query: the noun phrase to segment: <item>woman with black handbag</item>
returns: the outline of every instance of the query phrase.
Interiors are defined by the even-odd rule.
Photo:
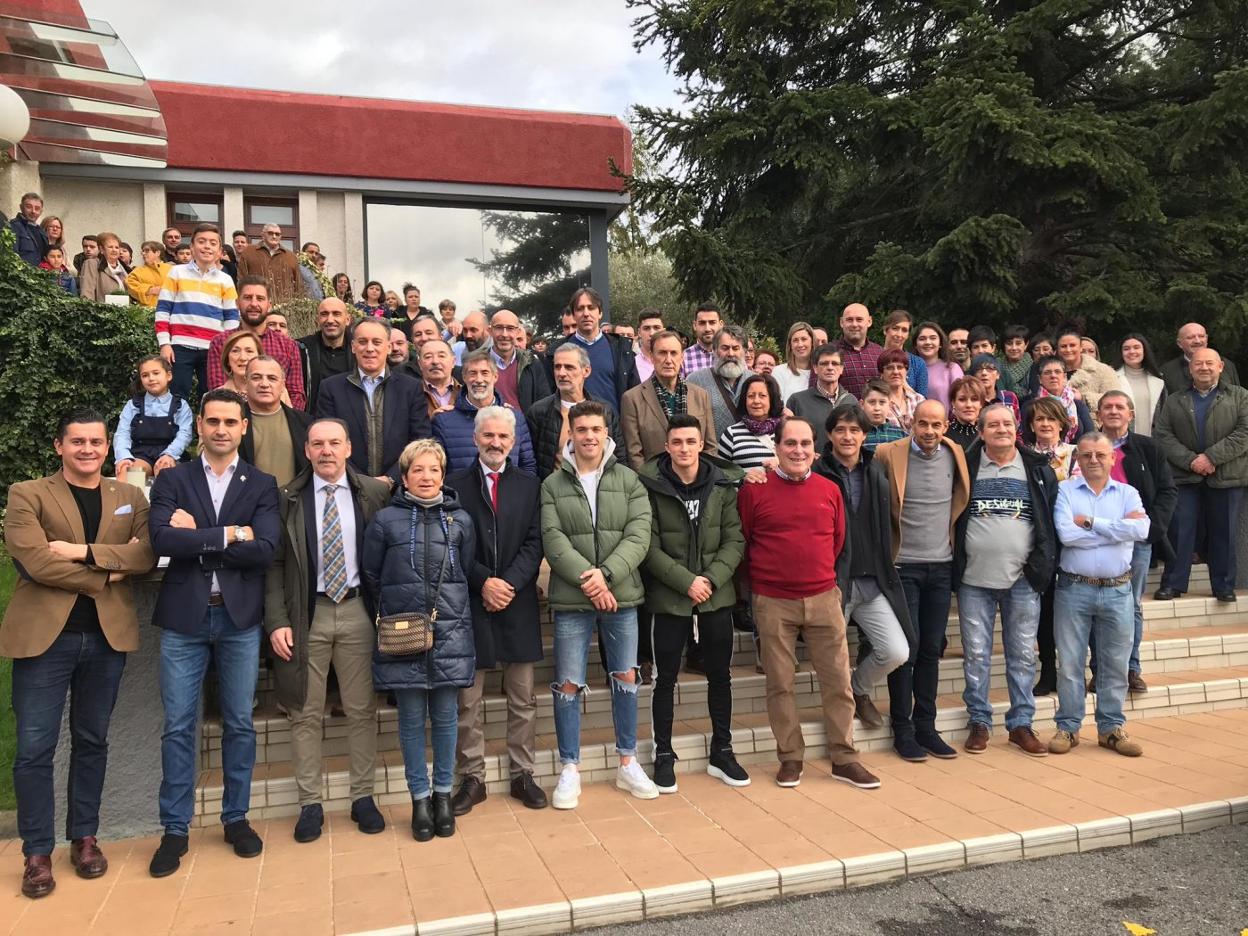
[[[412,833],[417,842],[454,835],[455,823],[451,807],[459,689],[471,686],[475,675],[475,645],[466,564],[475,556],[475,537],[471,518],[459,505],[453,490],[443,486],[447,456],[439,444],[429,438],[410,442],[399,459],[403,485],[390,505],[376,513],[366,532],[360,566],[365,585],[376,602],[378,641],[373,663],[374,685],[380,691],[394,691],[398,705],[400,745],[413,806]],[[425,750],[425,721],[432,723],[433,779],[431,792]]]

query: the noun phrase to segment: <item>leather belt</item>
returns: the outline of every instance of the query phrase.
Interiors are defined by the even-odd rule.
[[[1131,582],[1131,573],[1127,572],[1119,576],[1110,578],[1099,578],[1070,573],[1063,570],[1060,574],[1072,582],[1100,587],[1118,587]]]
[[[341,599],[343,602],[354,599],[360,596],[362,590],[358,587],[354,587],[348,588]],[[325,592],[317,592],[317,597],[323,597],[333,601],[332,597]]]
[[[210,595],[208,601],[208,606],[213,607],[224,606],[224,600],[221,593],[215,593]]]

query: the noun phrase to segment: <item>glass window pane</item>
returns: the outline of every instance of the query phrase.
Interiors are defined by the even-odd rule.
[[[176,201],[174,205],[174,212],[173,223],[183,222],[190,223],[219,223],[219,207],[216,203],[206,202]]]
[[[249,204],[248,209],[248,223],[257,225],[276,224],[280,226],[292,226],[294,222],[294,207],[290,205],[265,205]]]
[[[473,309],[507,307],[541,332],[557,332],[560,311],[576,287],[589,284],[590,255],[588,218],[579,214],[369,203],[366,207],[368,277],[379,280],[387,290],[399,291],[404,283],[412,282],[421,288],[421,305],[434,310],[441,299],[453,299],[460,316]]]

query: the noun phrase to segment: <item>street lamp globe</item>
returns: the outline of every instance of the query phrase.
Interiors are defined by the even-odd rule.
[[[22,98],[11,88],[0,84],[0,146],[7,148],[17,143],[25,137],[30,127],[30,116],[28,107]]]

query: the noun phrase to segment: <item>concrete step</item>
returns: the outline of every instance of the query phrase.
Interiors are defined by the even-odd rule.
[[[1125,705],[1129,723],[1141,719],[1248,707],[1248,665],[1160,673],[1152,677],[1148,694],[1129,697]],[[298,813],[297,793],[289,761],[257,765],[252,786],[251,817],[264,819]],[[739,760],[746,765],[759,765],[755,776],[768,777],[775,769],[775,742],[764,711],[733,712],[733,746]],[[583,728],[581,774],[585,783],[613,782],[616,762],[611,727]],[[705,772],[710,731],[708,718],[679,718],[674,726],[673,746],[678,756],[678,772]],[[376,796],[382,805],[402,805],[409,801],[401,756],[397,750],[381,753],[376,774]],[[220,770],[202,770],[196,794],[196,824],[218,823],[222,791]],[[346,757],[326,756],[323,792],[326,810],[349,809]],[[958,745],[966,736],[966,713],[957,694],[939,696],[937,726],[949,743]],[[495,795],[507,793],[510,774],[502,740],[487,744],[486,775],[488,792]],[[559,767],[553,732],[538,735],[535,779],[545,788],[553,788]],[[812,705],[801,710],[808,761],[826,757],[826,742],[820,709]],[[867,729],[855,723],[855,744],[861,751],[890,751],[892,742],[891,728]],[[1057,700],[1051,696],[1036,699],[1035,726],[1044,739],[1050,735]],[[999,740],[1009,700],[1004,689],[993,689],[990,695],[994,711],[994,734]],[[639,724],[638,759],[647,766],[653,763],[649,721],[643,716]],[[1091,698],[1085,725],[1093,725]]]

